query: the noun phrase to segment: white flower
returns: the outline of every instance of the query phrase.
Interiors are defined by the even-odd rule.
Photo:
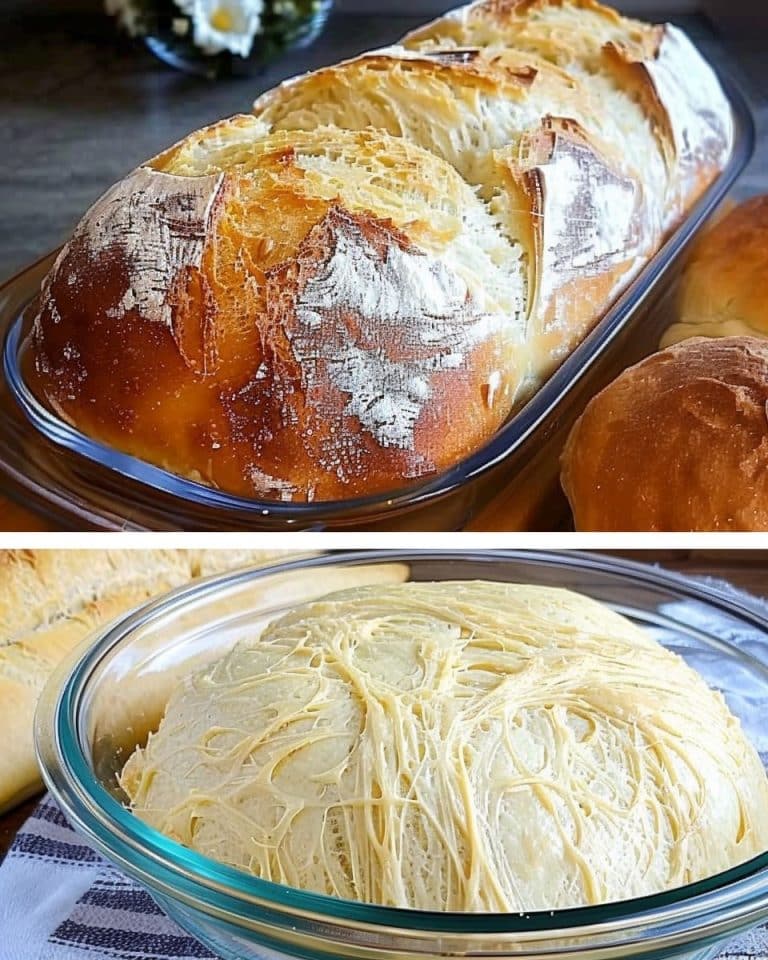
[[[140,27],[140,15],[134,0],[105,0],[105,9],[108,14],[116,17],[119,24],[125,30],[132,36],[136,36],[141,32]]]
[[[264,4],[264,0],[175,0],[176,5],[192,20],[194,43],[207,54],[215,54],[225,50],[246,58],[250,52],[254,38],[259,33]]]

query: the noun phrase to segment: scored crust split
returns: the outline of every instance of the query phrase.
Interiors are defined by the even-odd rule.
[[[241,495],[285,501],[334,500],[392,491],[443,471],[482,446],[586,334],[724,162],[730,143],[730,113],[713,73],[679,30],[641,25],[585,0],[475,4],[442,18],[393,46],[286,82],[257,100],[254,116],[237,116],[197,131],[127,176],[91,207],[44,283],[34,327],[32,386],[60,416],[90,436],[177,473]]]

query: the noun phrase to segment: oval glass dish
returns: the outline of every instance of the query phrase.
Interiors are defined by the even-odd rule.
[[[482,553],[369,551],[298,560],[264,569],[238,572],[183,588],[129,614],[91,638],[46,687],[36,716],[36,744],[45,780],[67,817],[101,853],[146,888],[170,917],[226,960],[350,958],[367,959],[469,956],[534,958],[683,957],[699,960],[714,957],[728,939],[768,917],[768,852],[709,879],[653,896],[583,908],[524,914],[435,913],[388,908],[340,900],[267,882],[207,858],[168,839],[132,815],[123,804],[115,775],[132,751],[160,721],[170,690],[180,677],[223,654],[245,632],[251,634],[295,604],[353,584],[477,578],[562,586],[590,595],[628,616],[686,659],[714,687],[721,690],[749,736],[768,762],[768,621],[761,612],[713,588],[639,564],[578,554],[491,552]]]
[[[567,520],[567,507],[558,487],[558,462],[567,432],[590,398],[624,368],[657,348],[662,328],[653,311],[679,269],[685,249],[728,192],[750,158],[754,144],[754,127],[749,108],[735,84],[726,76],[719,77],[731,104],[734,128],[733,148],[726,167],[593,329],[527,403],[514,413],[486,445],[448,470],[403,489],[364,498],[308,503],[287,503],[243,498],[184,478],[95,441],[64,421],[31,391],[24,376],[31,306],[54,255],[40,261],[0,288],[0,335],[3,341],[3,363],[0,387],[0,480],[17,502],[49,517],[54,524],[68,528],[234,530],[331,529],[456,530],[470,525],[477,529],[559,529]]]

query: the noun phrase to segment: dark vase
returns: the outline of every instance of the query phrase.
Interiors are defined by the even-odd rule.
[[[209,55],[194,45],[191,21],[169,0],[159,0],[145,16],[143,28],[146,32],[143,39],[150,51],[162,61],[179,70],[210,79],[228,76],[255,74],[286,52],[309,46],[323,30],[334,0],[299,0],[295,3],[296,15],[276,14],[268,2],[265,6],[260,32],[255,37],[249,54],[245,57],[225,51]],[[186,32],[180,33],[179,24],[187,21]]]

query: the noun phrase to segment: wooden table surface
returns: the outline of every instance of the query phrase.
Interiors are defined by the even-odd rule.
[[[768,599],[768,550],[714,551],[695,550],[639,551],[610,551],[614,555],[651,563],[656,562],[670,569],[696,576],[708,575],[726,579],[736,586]],[[0,816],[0,862],[8,850],[16,832],[33,810],[38,798],[33,798],[5,816]]]
[[[44,5],[23,0],[5,0],[0,9],[0,36],[3,40],[3,56],[0,68],[0,137],[5,146],[0,158],[0,209],[4,225],[0,235],[0,280],[11,275],[64,241],[85,209],[128,170],[193,129],[228,114],[245,111],[260,92],[289,76],[393,41],[423,17],[336,14],[315,46],[285,58],[258,76],[209,82],[183,75],[156,61],[144,47],[118,35],[110,19],[100,13],[100,0],[59,0]],[[684,27],[713,63],[724,66],[739,79],[756,115],[759,140],[755,156],[735,191],[737,198],[768,189],[768,67],[764,55],[762,34],[737,40],[721,38],[704,18],[693,15],[674,16],[675,3],[658,3],[658,15],[642,10],[647,19],[672,19]],[[0,530],[51,529],[45,521],[4,500],[0,489]]]

